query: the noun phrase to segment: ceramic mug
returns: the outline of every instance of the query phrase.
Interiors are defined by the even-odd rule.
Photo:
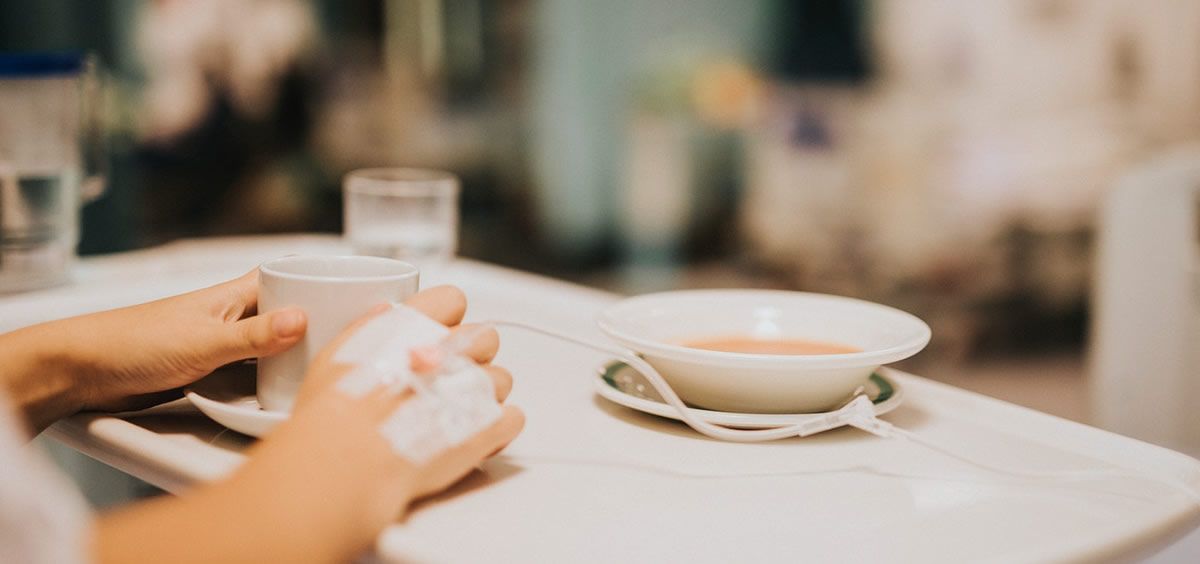
[[[292,306],[301,308],[307,314],[307,330],[302,340],[285,352],[257,360],[257,398],[263,409],[274,411],[290,411],[309,364],[314,356],[346,327],[378,304],[400,302],[418,291],[420,271],[408,263],[386,258],[361,256],[301,256],[297,255],[272,260],[259,265],[259,312],[268,312]]]

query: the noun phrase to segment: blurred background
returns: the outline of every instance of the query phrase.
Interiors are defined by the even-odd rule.
[[[884,302],[919,314],[933,326],[934,343],[905,367],[923,375],[1077,420],[1105,424],[1103,409],[1127,411],[1090,401],[1089,343],[1094,344],[1098,261],[1109,192],[1129,171],[1200,138],[1200,2],[1118,0],[739,0],[43,0],[28,2],[0,1],[0,51],[94,51],[103,65],[104,121],[110,131],[108,193],[84,209],[81,253],[111,253],[186,237],[300,231],[341,232],[341,177],[355,167],[404,165],[450,170],[462,178],[462,255],[627,293],[686,287],[766,287],[828,292]],[[1150,211],[1149,249],[1161,248]],[[1185,235],[1193,258],[1200,228]],[[1139,434],[1169,445],[1180,436]],[[1139,268],[1135,259],[1114,266],[1121,273]],[[1176,367],[1194,377],[1193,359]]]

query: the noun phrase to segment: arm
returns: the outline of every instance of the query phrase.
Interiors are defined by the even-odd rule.
[[[346,562],[370,548],[378,532],[398,517],[413,500],[448,487],[514,438],[524,423],[519,411],[509,406],[496,424],[420,466],[396,454],[381,436],[377,428],[407,397],[380,391],[356,399],[331,389],[348,367],[331,361],[340,338],[313,361],[291,418],[251,450],[248,461],[228,480],[200,487],[177,498],[163,498],[110,514],[99,520],[92,539],[93,553],[100,562],[154,561],[235,562]],[[465,300],[457,290],[442,288],[420,293],[407,303],[450,326],[459,323],[465,309]],[[486,363],[497,351],[498,339],[493,333],[478,340],[469,353],[476,361]],[[511,388],[511,378],[502,368],[484,366],[492,377],[498,400],[503,400]],[[343,338],[358,326],[349,327]]]
[[[252,452],[247,463],[228,480],[200,487],[177,498],[164,497],[102,516],[93,532],[93,553],[97,562],[347,562],[370,545],[374,527],[366,527],[363,508],[372,502],[369,489],[388,483],[388,477],[377,475],[390,461],[376,459],[387,450],[329,435],[328,424],[316,430],[293,425],[288,429],[282,428]],[[410,494],[404,490],[397,495],[385,496],[396,517],[408,502]],[[359,436],[371,440],[378,434],[369,428]]]
[[[233,361],[278,353],[299,341],[307,325],[303,312],[291,308],[257,316],[257,272],[253,272],[232,281],[186,294],[136,306],[40,324],[0,336],[0,385],[35,433],[57,420],[82,410],[118,411],[145,407],[180,395],[178,389]]]
[[[415,467],[393,453],[376,431],[377,422],[355,434],[346,428],[346,418],[336,419],[339,428],[331,433],[328,421],[297,422],[265,440],[231,479],[196,489],[177,498],[164,497],[104,516],[95,527],[92,545],[96,562],[346,562],[370,549],[378,532],[402,515],[413,499],[452,484],[516,436],[524,422],[518,411],[507,407],[504,417],[491,428],[424,467]]]
[[[76,412],[80,409],[81,402],[74,376],[68,368],[69,362],[65,351],[49,346],[54,337],[43,325],[30,328],[11,333],[0,335],[0,359],[4,359],[5,366],[0,369],[0,393],[5,393],[17,411],[36,432],[58,419]]]

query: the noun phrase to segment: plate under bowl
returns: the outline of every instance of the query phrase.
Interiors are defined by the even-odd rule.
[[[607,400],[632,409],[671,419],[681,420],[679,413],[671,406],[663,401],[639,372],[621,361],[612,361],[599,368],[594,383],[596,392]],[[777,427],[801,423],[823,415],[820,413],[776,414],[743,413],[707,410],[693,407],[691,412],[704,421],[714,424],[747,429]],[[871,375],[864,390],[873,403],[876,415],[882,415],[899,407],[904,400],[904,391],[890,369],[882,368]]]

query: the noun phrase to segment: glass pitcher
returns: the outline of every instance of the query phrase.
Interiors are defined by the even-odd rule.
[[[100,196],[105,184],[102,166],[105,158],[98,126],[98,83],[93,59],[83,54],[24,53],[20,54],[0,54],[0,293],[28,290],[55,285],[67,281],[79,241],[79,214],[82,204]]]

